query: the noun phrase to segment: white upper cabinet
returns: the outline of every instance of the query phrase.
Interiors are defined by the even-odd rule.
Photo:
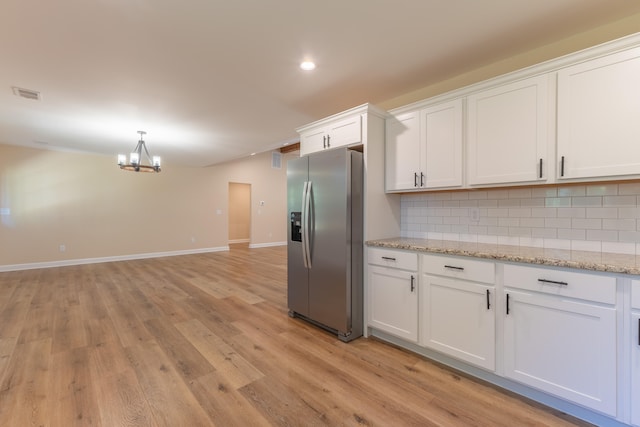
[[[326,148],[326,141],[327,133],[325,128],[320,128],[318,129],[314,129],[304,133],[300,133],[300,154],[301,156],[309,154],[313,152],[321,151]]]
[[[558,179],[562,179],[640,176],[640,48],[633,48],[584,62],[562,69],[558,73],[558,129],[557,146],[558,166],[557,171]]]
[[[424,190],[428,189],[453,188],[462,186],[462,99],[457,99],[452,101],[437,104],[418,110],[402,114],[387,120],[386,139],[386,191]]]
[[[445,188],[458,187],[462,185],[462,100],[458,99],[426,108],[420,112],[421,126],[421,139],[424,143],[426,155],[421,157],[426,161],[426,167],[424,171],[425,188]]]
[[[385,159],[386,191],[401,191],[420,188],[419,176],[423,163],[421,157],[426,154],[420,151],[420,119],[418,110],[385,120],[386,122]]]
[[[358,144],[362,142],[362,120],[360,112],[354,114],[350,114],[312,126],[298,130],[300,134],[300,152],[301,156],[320,151],[345,146]]]
[[[548,86],[549,76],[545,74],[502,85],[472,94],[467,99],[467,168],[469,185],[488,185],[522,183],[543,183],[547,181],[547,149],[549,141],[549,124],[550,112],[548,100]]]
[[[439,95],[392,111],[395,117],[387,120],[386,145],[386,192],[398,192],[500,186],[551,184],[569,181],[583,182],[640,178],[640,47],[640,33],[633,35]]]

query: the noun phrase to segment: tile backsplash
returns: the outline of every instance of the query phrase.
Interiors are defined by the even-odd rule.
[[[401,195],[401,237],[460,241],[619,253],[640,255],[640,182],[630,182],[538,187],[528,187],[407,194]]]

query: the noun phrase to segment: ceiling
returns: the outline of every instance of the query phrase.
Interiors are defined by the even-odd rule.
[[[626,0],[326,0],[182,0],[3,0],[0,9],[0,143],[50,149],[98,153],[111,156],[134,149],[138,130],[145,130],[150,154],[162,155],[164,168],[174,164],[205,166],[272,149],[296,141],[296,127],[366,102],[379,103],[473,69],[639,12],[640,2]],[[30,100],[13,95],[13,86],[41,92],[41,101]],[[307,73],[297,67],[304,58],[316,61],[317,69]]]

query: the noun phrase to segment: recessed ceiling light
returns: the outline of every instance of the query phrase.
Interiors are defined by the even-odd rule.
[[[308,71],[314,70],[316,67],[315,63],[311,61],[305,61],[300,64],[300,68],[303,70]]]

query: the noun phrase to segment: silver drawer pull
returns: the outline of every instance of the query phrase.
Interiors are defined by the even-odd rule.
[[[381,258],[385,260],[394,261],[396,261],[396,258],[392,257],[390,257],[382,256]]]
[[[553,284],[565,286],[569,286],[567,282],[560,281],[556,281],[544,279],[538,279],[539,282]]]
[[[453,266],[449,265],[444,265],[445,268],[452,269],[460,271],[464,271],[464,268],[462,267]]]

